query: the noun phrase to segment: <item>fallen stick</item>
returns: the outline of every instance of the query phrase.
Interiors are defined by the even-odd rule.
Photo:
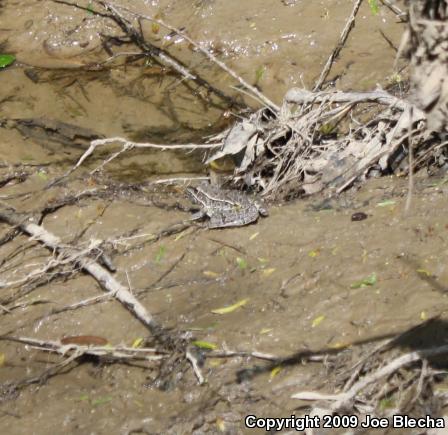
[[[123,153],[135,148],[153,148],[160,149],[161,151],[182,149],[187,150],[208,149],[221,147],[222,143],[196,144],[158,144],[133,142],[121,137],[112,137],[110,138],[100,139],[91,141],[89,148],[85,151],[74,166],[61,176],[56,178],[49,183],[47,187],[51,187],[57,184],[62,180],[69,176],[72,173],[94,152],[97,147],[117,142],[123,144],[122,149],[114,153],[108,158],[98,167],[91,171],[92,174],[103,168],[108,163]]]
[[[160,360],[167,357],[167,354],[162,354],[153,348],[136,348],[121,346],[102,346],[82,345],[71,343],[66,345],[60,341],[40,340],[27,337],[18,337],[2,336],[0,340],[17,342],[34,348],[39,350],[56,353],[63,355],[70,353],[75,353],[79,357],[83,355],[87,355],[112,358],[119,360],[127,360],[131,359],[138,360],[147,360],[149,361]]]
[[[352,103],[356,104],[363,103],[375,103],[388,106],[392,106],[402,110],[408,109],[412,106],[410,102],[396,97],[389,93],[381,90],[366,92],[327,92],[323,91],[319,92],[314,92],[299,88],[292,88],[285,94],[285,101],[289,103],[303,104],[327,102],[336,103]],[[414,110],[417,110],[416,117],[424,117],[423,112],[414,108]]]
[[[175,341],[167,331],[159,325],[145,307],[116,279],[103,267],[94,260],[88,257],[81,257],[74,255],[77,251],[73,248],[63,243],[60,238],[46,230],[43,227],[32,222],[30,216],[18,213],[11,209],[0,208],[0,220],[18,228],[43,244],[47,248],[64,256],[73,258],[73,262],[79,267],[93,277],[100,285],[104,289],[128,309],[139,320],[148,328],[156,340],[164,344],[173,345]]]

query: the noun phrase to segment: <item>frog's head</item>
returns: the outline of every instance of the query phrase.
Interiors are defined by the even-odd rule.
[[[256,200],[254,204],[255,204],[260,215],[264,217],[267,217],[269,214],[266,206],[262,200]]]

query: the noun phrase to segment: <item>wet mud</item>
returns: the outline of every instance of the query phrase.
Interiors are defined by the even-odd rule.
[[[305,389],[331,393],[339,388],[333,376],[335,368],[321,359],[305,362],[309,352],[343,358],[349,367],[363,355],[358,349],[403,332],[436,315],[445,323],[448,290],[446,200],[448,186],[443,179],[418,175],[410,212],[404,216],[408,180],[396,177],[375,179],[331,202],[320,196],[270,206],[270,216],[246,227],[210,231],[194,225],[180,233],[154,240],[154,235],[190,217],[182,188],[154,190],[153,186],[126,190],[124,184],[148,182],[159,177],[203,176],[201,155],[134,150],[106,166],[100,177],[87,174],[115,149],[101,150],[67,183],[45,189],[49,181],[74,165],[92,138],[119,136],[156,143],[197,141],[228,123],[223,103],[209,104],[174,74],[149,63],[118,64],[99,71],[78,70],[82,65],[107,59],[99,33],[118,34],[117,28],[106,20],[66,5],[47,1],[17,2],[10,0],[0,7],[0,43],[18,58],[14,66],[0,71],[0,154],[2,178],[19,168],[25,174],[0,187],[0,200],[22,212],[38,211],[65,196],[87,190],[109,189],[107,195],[82,198],[45,216],[42,225],[68,243],[87,243],[93,239],[109,240],[117,279],[126,284],[163,326],[223,349],[272,354],[290,361],[279,366],[250,356],[206,359],[202,371],[208,382],[200,387],[192,370],[180,370],[171,388],[161,389],[156,386],[157,366],[148,363],[112,364],[93,359],[69,366],[56,376],[10,395],[5,390],[0,405],[0,426],[7,434],[90,433],[250,433],[243,425],[246,414],[281,417],[304,413],[308,404],[290,396]],[[120,2],[140,12],[161,16],[172,25],[186,28],[191,37],[220,56],[227,64],[279,104],[286,90],[295,85],[311,87],[335,44],[352,5],[341,1],[306,2],[201,0]],[[0,289],[0,334],[51,340],[80,335],[103,337],[113,345],[128,345],[148,335],[146,329],[115,300],[107,298],[67,312],[60,309],[104,293],[91,277],[68,270],[33,290]],[[377,83],[388,85],[396,53],[380,32],[397,46],[404,28],[384,6],[375,16],[365,2],[348,42],[331,73],[340,89],[373,89]],[[39,375],[61,358],[12,342],[0,341],[0,381],[1,385]],[[48,261],[48,251],[24,235],[17,235],[12,242],[0,245],[0,275],[11,280]],[[146,24],[142,31],[184,60],[189,60],[225,91],[234,94],[229,78],[169,32]],[[212,312],[244,300],[246,304],[224,315]],[[366,285],[357,285],[374,273],[376,278]],[[0,238],[12,229],[2,223]]]

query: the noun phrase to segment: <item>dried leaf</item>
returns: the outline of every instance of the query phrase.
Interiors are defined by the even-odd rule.
[[[207,358],[207,359],[209,366],[213,368],[223,366],[221,365],[225,364],[225,360],[220,358]]]
[[[246,171],[251,164],[252,164],[255,159],[256,155],[256,151],[259,146],[262,146],[263,142],[257,135],[253,135],[246,144],[246,148],[245,152],[244,157],[238,167],[238,172],[242,172]]]
[[[210,158],[204,163],[208,165],[211,161],[216,160],[225,156],[238,154],[238,153],[246,148],[247,144],[252,137],[257,131],[257,127],[252,123],[246,120],[237,123],[231,128],[224,141],[222,149],[210,157]]]
[[[0,353],[0,366],[1,368],[4,364],[6,359],[6,357],[4,353]]]
[[[273,368],[270,373],[270,379],[272,379],[276,376],[281,372],[282,368],[281,366],[277,366]]]
[[[185,230],[183,231],[177,235],[176,236],[174,239],[175,242],[181,239],[186,235],[187,235],[188,231],[189,230]]]
[[[267,334],[272,331],[273,331],[273,328],[264,328],[260,330],[260,334],[262,335]]]
[[[433,275],[430,272],[423,268],[420,268],[416,270],[417,273],[426,277],[430,277]]]
[[[203,275],[210,278],[216,278],[220,276],[220,274],[219,273],[207,270],[205,270],[204,272],[203,270]]]
[[[322,315],[320,316],[319,316],[313,320],[312,325],[313,328],[319,326],[325,318],[325,317],[326,316]]]
[[[264,269],[262,270],[262,274],[264,277],[268,277],[274,273],[276,269],[274,268],[267,268],[269,269]]]
[[[157,34],[159,33],[160,29],[160,25],[158,23],[154,22],[151,25],[151,29],[152,33]]]
[[[225,432],[226,431],[226,427],[225,422],[221,417],[218,417],[216,420],[216,425],[217,429],[221,432]]]
[[[347,348],[351,346],[351,343],[341,342],[336,342],[328,346],[332,349],[340,349]]]
[[[230,313],[243,306],[246,305],[249,300],[248,298],[241,300],[234,304],[230,306],[225,307],[212,310],[211,312],[215,314],[219,314],[221,315]]]
[[[82,346],[104,346],[108,344],[108,340],[104,338],[99,336],[87,335],[81,335],[77,336],[71,336],[65,337],[60,340],[62,345],[66,345],[71,344]]]
[[[249,237],[250,242],[251,241],[253,240],[261,233],[257,232],[253,234]]]
[[[386,201],[379,202],[377,205],[377,207],[382,207],[391,206],[396,204],[396,201],[394,200],[384,200]]]
[[[138,348],[142,347],[144,340],[145,339],[141,337],[137,337],[133,342],[131,346],[133,348]]]

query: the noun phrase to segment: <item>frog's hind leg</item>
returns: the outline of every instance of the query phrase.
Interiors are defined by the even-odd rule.
[[[201,210],[197,212],[196,212],[191,216],[189,220],[194,221],[203,219],[206,215],[207,214],[203,211]]]

